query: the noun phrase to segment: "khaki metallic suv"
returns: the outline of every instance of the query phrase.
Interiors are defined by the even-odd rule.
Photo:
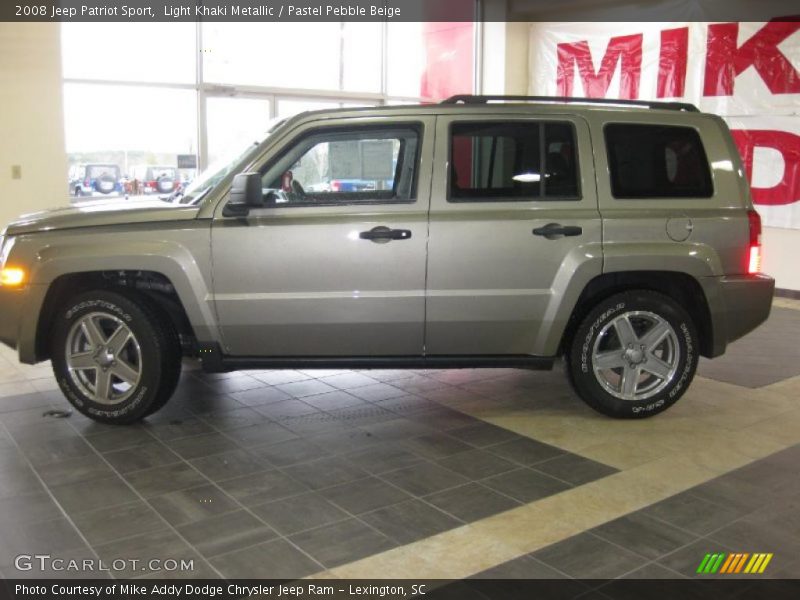
[[[724,121],[685,104],[516,97],[461,96],[436,105],[333,110],[305,113],[275,125],[262,142],[196,178],[180,205],[142,202],[82,205],[24,216],[9,225],[1,237],[0,340],[17,349],[22,363],[50,360],[62,391],[79,411],[102,422],[131,423],[156,411],[167,402],[177,385],[183,357],[196,357],[210,372],[255,368],[438,368],[483,367],[550,368],[562,356],[575,392],[593,408],[613,417],[641,418],[666,410],[688,389],[700,356],[719,357],[730,343],[764,322],[770,311],[774,280],[759,274],[760,225],[737,152]]]

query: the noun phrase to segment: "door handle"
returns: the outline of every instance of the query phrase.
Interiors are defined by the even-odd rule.
[[[549,240],[553,240],[563,236],[571,237],[572,236],[578,236],[582,234],[582,227],[578,226],[566,226],[556,223],[550,223],[545,226],[533,229],[532,233],[538,236],[542,236]]]
[[[377,243],[385,243],[392,240],[404,240],[412,238],[412,231],[405,229],[393,229],[383,226],[378,226],[368,231],[360,232],[359,234],[359,238],[376,242]]]

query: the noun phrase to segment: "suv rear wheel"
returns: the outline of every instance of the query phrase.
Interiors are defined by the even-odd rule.
[[[662,294],[645,290],[633,290],[612,296],[601,302],[584,318],[573,339],[568,357],[569,378],[578,395],[591,407],[606,415],[619,418],[642,418],[654,415],[667,409],[683,395],[694,376],[698,362],[696,328],[687,312],[677,302]]]
[[[86,416],[105,423],[126,424],[134,422],[161,408],[173,393],[180,374],[181,364],[181,347],[170,321],[144,296],[99,290],[75,296],[56,318],[52,341],[51,354],[54,373],[61,389],[73,406]]]

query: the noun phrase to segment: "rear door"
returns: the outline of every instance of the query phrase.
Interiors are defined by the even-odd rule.
[[[535,355],[543,353],[544,321],[552,318],[576,265],[586,262],[586,253],[600,253],[601,233],[588,124],[574,115],[488,114],[440,116],[437,121],[436,154],[431,201],[425,341],[427,355]],[[601,261],[595,261],[600,275]]]

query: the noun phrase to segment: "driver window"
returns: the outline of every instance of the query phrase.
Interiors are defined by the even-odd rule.
[[[417,126],[399,127],[387,128],[362,128],[332,129],[304,137],[267,168],[262,177],[265,199],[269,204],[286,205],[324,205],[370,203],[413,202],[415,175],[419,142],[419,135]]]

